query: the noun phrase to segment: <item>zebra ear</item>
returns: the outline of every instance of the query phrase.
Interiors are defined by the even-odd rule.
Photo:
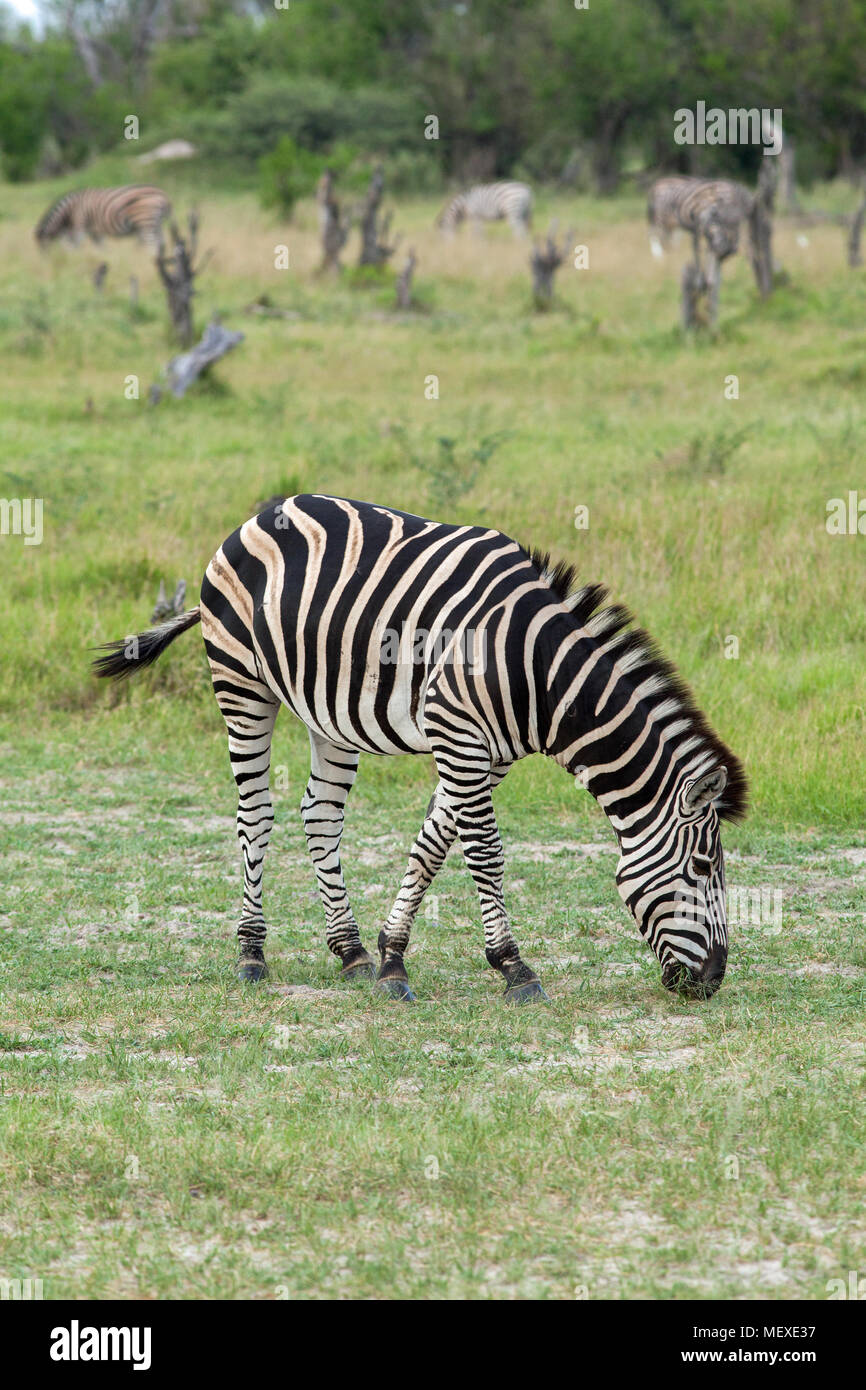
[[[682,808],[687,813],[693,813],[706,807],[722,794],[728,782],[728,774],[725,767],[721,766],[688,783],[682,794]]]

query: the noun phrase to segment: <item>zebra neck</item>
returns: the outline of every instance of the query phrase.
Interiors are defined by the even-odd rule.
[[[626,659],[613,660],[606,652],[603,643],[565,617],[548,635],[547,681],[544,696],[546,720],[539,720],[540,747],[592,794],[609,818],[619,840],[639,840],[673,812],[684,783],[705,760],[704,752],[690,735],[689,720],[678,717],[678,702],[657,676],[638,669],[632,677]]]

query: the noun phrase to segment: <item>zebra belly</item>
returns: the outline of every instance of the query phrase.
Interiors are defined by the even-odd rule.
[[[302,687],[294,682],[285,683],[272,678],[267,681],[275,695],[310,729],[341,749],[382,755],[421,754],[431,751],[429,742],[423,730],[423,693],[419,700],[417,718],[412,715],[412,674],[400,672],[394,682],[388,681],[387,727],[371,716],[380,693],[386,685],[379,663],[370,663],[361,676],[359,697],[350,705],[347,689],[342,700],[338,689],[337,707],[330,706],[322,691],[310,702]]]

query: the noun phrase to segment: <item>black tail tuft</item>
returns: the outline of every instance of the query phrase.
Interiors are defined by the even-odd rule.
[[[152,629],[116,642],[106,644],[98,649],[106,653],[92,661],[92,670],[97,677],[121,680],[135,674],[141,669],[154,663],[169,644],[178,636],[201,621],[200,607],[196,607]]]

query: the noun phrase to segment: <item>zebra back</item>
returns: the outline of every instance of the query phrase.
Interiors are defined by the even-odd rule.
[[[734,225],[750,215],[754,205],[754,196],[744,185],[728,180],[712,180],[684,177],[671,177],[658,180],[651,188],[648,200],[647,214],[650,224],[664,231],[671,231],[678,227],[693,232],[700,230],[709,217]]]
[[[87,188],[68,192],[60,197],[46,212],[35,229],[36,240],[43,244],[65,234],[76,236],[86,234],[96,241],[105,235],[118,237],[137,234],[143,239],[156,240],[162,222],[170,213],[171,205],[167,195],[158,187],[145,185],[129,185],[116,188],[100,189]]]
[[[501,181],[490,184],[475,185],[455,196],[443,209],[437,222],[441,229],[453,231],[459,223],[468,217],[482,221],[507,220],[510,225],[526,228],[531,220],[532,202],[532,192],[526,184],[515,181]]]

